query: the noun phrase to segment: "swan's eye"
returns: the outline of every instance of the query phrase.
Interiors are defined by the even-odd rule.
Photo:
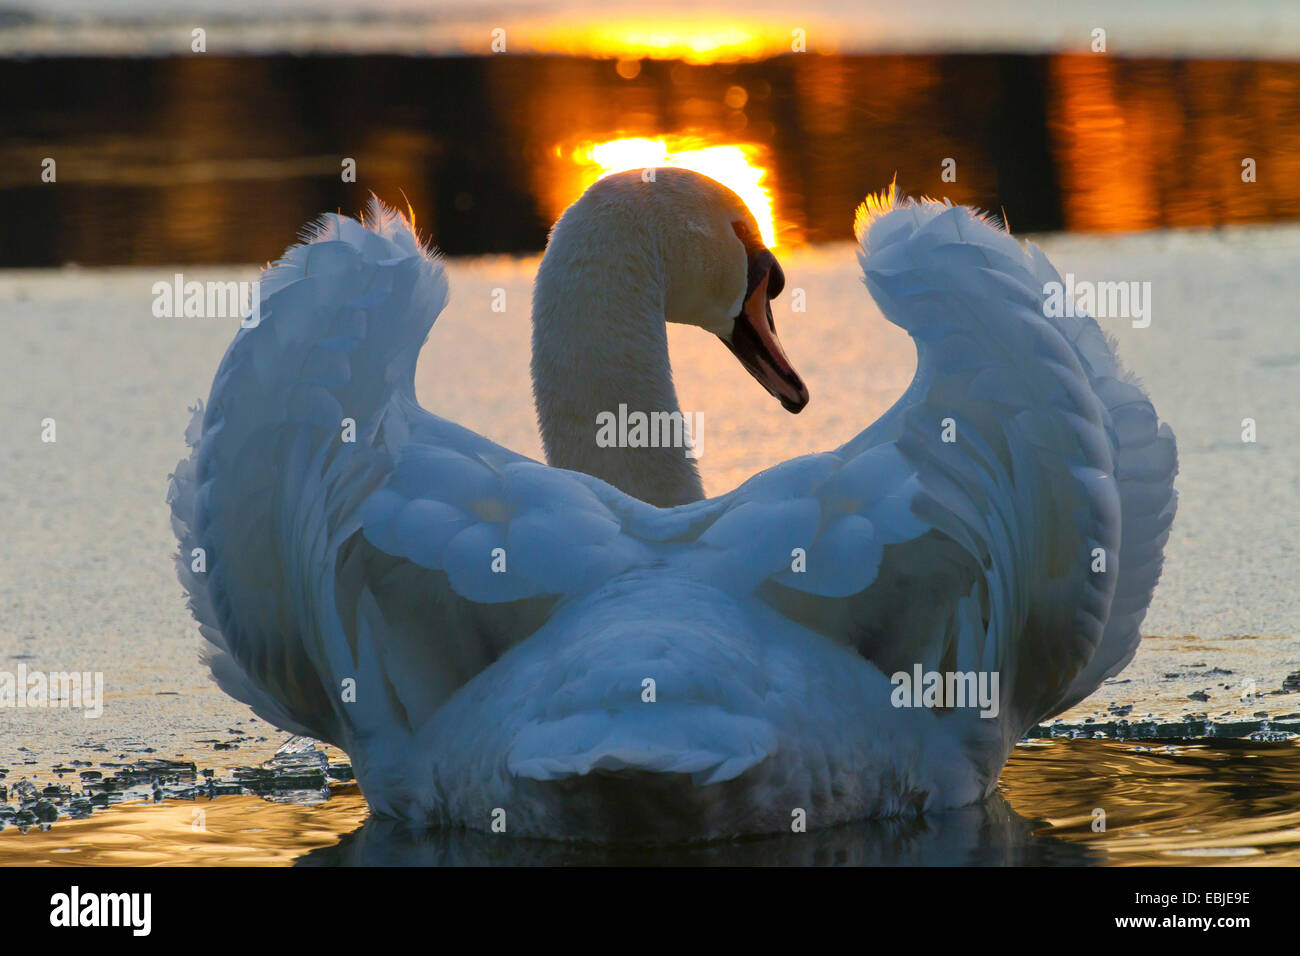
[[[740,220],[737,220],[732,223],[733,229],[737,236],[745,246],[747,251],[751,252],[757,248],[761,248],[762,244],[760,238],[753,233],[746,223]]]

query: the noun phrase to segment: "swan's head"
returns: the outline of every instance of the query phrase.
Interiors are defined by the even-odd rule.
[[[784,274],[774,255],[764,246],[756,220],[741,198],[725,186],[697,172],[677,167],[613,174],[595,183],[571,209],[598,220],[611,236],[633,232],[631,247],[638,248],[662,269],[664,318],[669,322],[697,326],[717,335],[758,381],[792,413],[800,412],[808,402],[808,391],[790,363],[777,336],[770,302],[784,289]],[[558,232],[570,212],[557,225]]]

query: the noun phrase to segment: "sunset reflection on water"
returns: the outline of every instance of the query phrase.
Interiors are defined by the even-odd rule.
[[[784,246],[849,239],[854,206],[896,177],[902,193],[943,196],[1005,215],[1015,232],[1108,231],[1300,219],[1300,69],[1292,62],[1128,59],[1103,56],[922,55],[850,56],[788,54],[760,60],[696,63],[684,59],[511,56],[463,58],[309,57],[0,61],[0,86],[12,91],[10,119],[0,138],[0,195],[9,214],[33,226],[0,236],[0,265],[264,262],[277,256],[305,222],[327,210],[358,212],[371,192],[404,207],[404,195],[431,237],[450,255],[539,251],[556,216],[599,172],[599,163],[575,162],[574,152],[619,141],[663,142],[670,153],[686,141],[741,152],[771,200],[776,237]],[[51,153],[59,156],[59,189],[44,188],[27,173]],[[338,170],[344,157],[356,160],[357,182],[343,182]],[[1242,178],[1246,159],[1255,161],[1255,181]]]
[[[757,59],[790,52],[801,44],[806,48],[809,23],[804,17],[801,27],[792,29],[787,23],[743,21],[733,17],[710,19],[705,16],[684,17],[667,14],[655,18],[607,16],[595,22],[522,21],[511,26],[509,44],[515,52],[601,57],[675,59],[701,64]],[[467,52],[482,52],[483,36],[477,33],[464,37],[460,46]],[[819,49],[826,50],[836,35],[833,29],[815,30]]]
[[[250,796],[116,806],[83,820],[58,821],[47,832],[0,831],[0,855],[7,863],[31,865],[148,865],[161,863],[202,865],[565,864],[995,864],[1149,865],[1300,864],[1300,751],[1295,742],[1267,744],[1241,740],[1188,742],[1171,746],[1092,740],[1037,741],[1017,747],[1003,773],[998,794],[984,805],[927,816],[923,821],[871,821],[798,835],[663,848],[585,846],[471,833],[422,830],[371,817],[355,784],[337,787],[329,800],[313,806],[272,803]],[[1105,831],[1093,829],[1097,806],[1106,810]]]

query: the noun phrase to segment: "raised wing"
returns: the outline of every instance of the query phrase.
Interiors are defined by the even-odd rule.
[[[1084,697],[1133,657],[1175,508],[1175,440],[1091,318],[1047,318],[1043,283],[1059,278],[1037,248],[1023,249],[999,228],[965,208],[934,202],[897,202],[893,190],[860,210],[858,231],[865,282],[886,317],[914,336],[919,366],[910,389],[881,420],[833,454],[840,464],[813,494],[820,506],[819,530],[807,547],[806,570],[785,568],[762,584],[759,595],[787,617],[857,650],[884,672],[998,672],[1003,746],[1041,719]]]
[[[359,735],[417,729],[462,685],[545,623],[557,603],[646,560],[653,543],[689,535],[718,505],[707,502],[663,513],[590,477],[548,468],[419,408],[414,395],[414,368],[421,345],[448,296],[441,262],[422,247],[405,221],[375,201],[367,225],[331,214],[262,277],[260,325],[240,330],[218,369],[206,411],[200,406],[186,436],[193,454],[177,466],[169,496],[180,549],[176,565],[208,647],[207,659],[221,687],[278,727],[344,745]]]

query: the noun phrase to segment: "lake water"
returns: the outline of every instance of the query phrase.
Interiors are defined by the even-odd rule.
[[[744,149],[771,195],[776,228],[783,245],[850,240],[852,207],[895,177],[905,193],[939,195],[1000,213],[1019,231],[1110,231],[1300,220],[1300,65],[1291,60],[1172,60],[1093,55],[787,55],[753,62],[712,63],[567,57],[225,56],[147,58],[0,59],[0,204],[21,229],[0,230],[0,267],[262,262],[275,258],[303,224],[327,210],[361,211],[371,191],[400,206],[408,199],[421,225],[452,256],[541,251],[550,224],[599,171],[585,160],[590,146],[636,138]],[[42,180],[46,160],[54,160],[55,182]],[[355,181],[344,181],[344,161],[355,161]]]
[[[637,864],[810,865],[1139,865],[1300,864],[1300,753],[1295,744],[1228,741],[1152,747],[1091,740],[1036,742],[1017,748],[1002,775],[999,793],[983,805],[906,822],[876,821],[788,836],[665,848],[595,847],[483,834],[413,830],[388,820],[370,819],[356,786],[338,785],[325,801],[278,802],[251,795],[209,796],[202,794],[117,805],[112,809],[22,834],[12,827],[0,834],[0,859],[9,864],[52,865],[485,865]]]

